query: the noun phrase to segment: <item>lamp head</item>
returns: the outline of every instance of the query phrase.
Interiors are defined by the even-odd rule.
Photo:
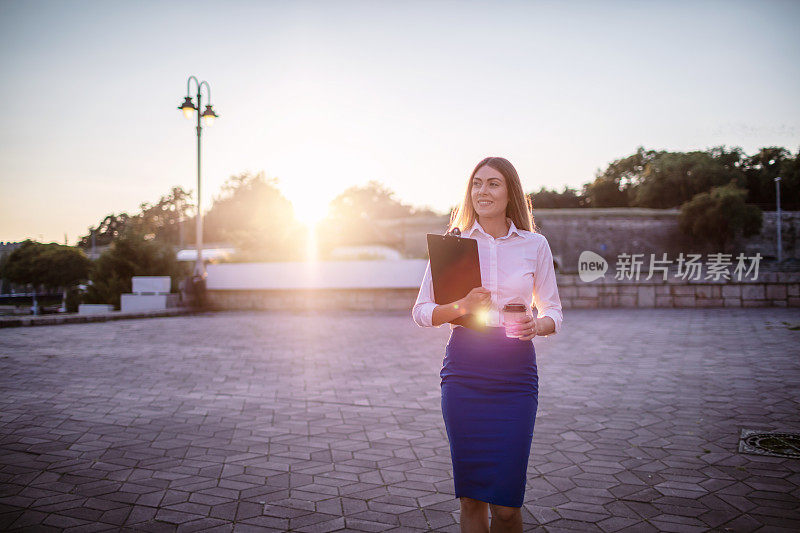
[[[193,114],[197,109],[194,105],[190,97],[186,96],[183,103],[177,108],[183,111],[184,116],[188,119],[192,118]]]
[[[207,126],[211,126],[216,118],[219,116],[213,111],[212,105],[207,105],[201,116],[204,122]]]

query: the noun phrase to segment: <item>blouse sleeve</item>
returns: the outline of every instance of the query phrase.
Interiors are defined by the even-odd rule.
[[[536,259],[536,270],[534,277],[533,304],[538,311],[537,318],[548,316],[554,320],[555,326],[555,332],[544,337],[549,337],[560,332],[563,319],[562,307],[557,286],[552,253],[548,241],[542,236]]]
[[[415,323],[420,327],[441,327],[445,323],[435,326],[433,326],[432,319],[433,311],[437,306],[433,298],[433,292],[430,259],[427,264],[426,269],[420,288],[417,299],[412,310],[412,317]]]

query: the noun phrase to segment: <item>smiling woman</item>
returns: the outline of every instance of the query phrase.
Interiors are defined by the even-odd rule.
[[[478,163],[469,178],[462,202],[451,216],[450,230],[458,228],[462,237],[476,240],[482,285],[455,302],[439,303],[434,302],[431,268],[429,260],[412,314],[414,321],[421,327],[438,327],[450,321],[451,332],[440,372],[442,414],[450,446],[455,494],[461,500],[461,526],[463,531],[523,531],[521,509],[524,500],[527,470],[538,403],[538,373],[533,338],[558,332],[563,318],[549,244],[534,226],[531,199],[524,194],[518,172],[506,158],[488,157]],[[451,321],[465,314],[476,314],[486,327],[477,328],[454,325]],[[513,302],[523,309],[509,316],[507,310]],[[488,518],[489,508],[493,517],[490,525]]]

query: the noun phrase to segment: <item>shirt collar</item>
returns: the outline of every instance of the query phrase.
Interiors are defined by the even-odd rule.
[[[474,232],[477,231],[483,234],[487,237],[493,239],[493,237],[486,232],[481,226],[476,218],[471,227],[461,234],[466,237],[471,237]],[[499,239],[507,238],[514,234],[522,236],[520,232],[516,227],[511,218],[507,217],[506,216],[506,220],[509,224],[509,230],[507,234]]]

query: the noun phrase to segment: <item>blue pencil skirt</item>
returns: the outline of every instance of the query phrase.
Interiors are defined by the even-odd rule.
[[[451,452],[456,498],[467,497],[493,504],[511,507],[521,507],[524,500],[526,474],[538,404],[538,378],[534,342],[505,337],[505,328],[487,328],[486,333],[456,325],[451,333],[441,371],[441,407]]]

